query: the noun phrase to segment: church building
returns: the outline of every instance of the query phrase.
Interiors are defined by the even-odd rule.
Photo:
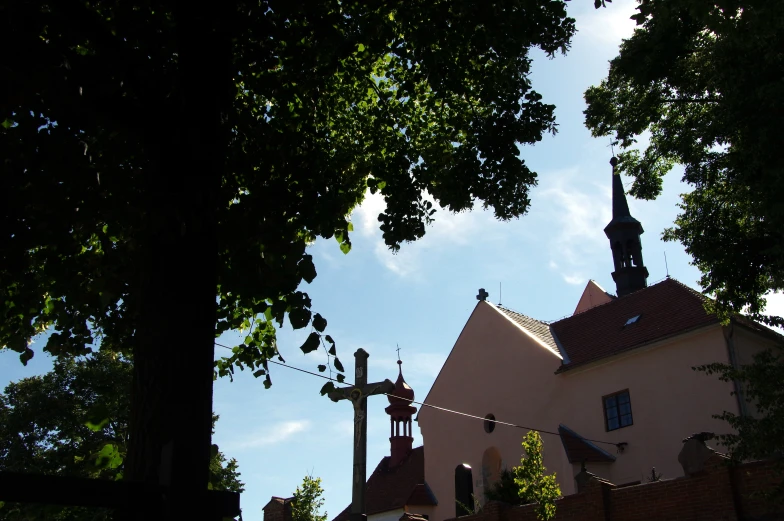
[[[673,455],[679,453],[683,439],[697,432],[725,433],[729,426],[711,416],[727,410],[736,414],[754,414],[739,385],[691,369],[696,366],[717,362],[739,365],[750,363],[754,354],[783,340],[781,335],[740,315],[725,325],[704,310],[705,296],[670,277],[650,286],[642,252],[643,225],[630,214],[621,179],[615,171],[617,160],[612,158],[612,219],[605,228],[614,265],[615,296],[589,280],[572,316],[553,322],[542,321],[489,302],[484,289],[425,400],[416,419],[413,389],[403,380],[402,365],[386,411],[390,417],[390,455],[383,458],[367,480],[366,505],[368,521],[441,521],[466,514],[464,505],[472,506],[474,498],[483,502],[485,490],[498,480],[503,469],[520,464],[522,438],[529,428],[540,431],[544,447],[543,461],[549,473],[555,472],[563,495],[572,495],[580,490],[575,478],[583,468],[620,486],[645,482],[653,467],[666,479],[683,475],[683,469]],[[412,448],[412,420],[418,422],[424,441],[423,447]],[[285,501],[274,497],[265,513],[284,512]],[[331,521],[349,521],[349,507]],[[451,409],[473,416],[451,414],[437,408]]]
[[[461,504],[472,505],[472,496],[482,501],[485,489],[498,479],[502,470],[519,464],[526,429],[496,424],[495,420],[539,430],[543,440],[545,465],[550,473],[555,471],[563,496],[579,491],[575,478],[584,464],[589,471],[619,485],[644,482],[654,466],[666,479],[684,474],[674,455],[678,453],[683,439],[696,432],[726,432],[727,424],[711,417],[726,410],[738,414],[751,414],[740,387],[693,370],[695,366],[716,362],[742,364],[750,362],[753,354],[781,340],[781,335],[739,315],[725,326],[704,310],[704,296],[670,277],[649,287],[642,252],[643,225],[631,215],[620,178],[615,172],[616,158],[612,158],[612,219],[604,229],[613,256],[616,296],[606,292],[593,281],[589,281],[572,316],[553,322],[544,322],[487,301],[484,290],[424,402],[485,418],[485,422],[423,406],[417,418],[424,441],[425,477],[438,502],[429,519],[439,521],[464,514]]]

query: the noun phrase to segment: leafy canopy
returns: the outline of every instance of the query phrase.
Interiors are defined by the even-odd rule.
[[[305,476],[301,485],[297,487],[291,502],[291,515],[292,521],[327,521],[328,517],[327,512],[321,512],[324,502],[322,496],[324,491],[321,485],[321,478],[315,478],[310,475]]]
[[[0,471],[5,471],[111,480],[122,479],[128,446],[132,369],[129,360],[108,352],[98,352],[86,358],[58,360],[49,373],[10,383],[0,395]],[[18,519],[35,520],[112,519],[112,511],[33,505],[6,504],[0,511],[0,520],[7,521]],[[243,491],[236,459],[229,459],[215,447],[210,464],[210,487],[217,490]]]
[[[750,364],[736,367],[727,364],[715,363],[694,368],[709,375],[717,375],[721,381],[737,383],[747,409],[738,414],[727,411],[713,415],[714,418],[726,421],[731,428],[731,433],[718,435],[719,442],[726,447],[735,461],[761,460],[775,458],[779,461],[777,486],[767,495],[775,502],[784,502],[784,466],[780,457],[784,452],[784,388],[780,385],[784,378],[784,349],[780,346],[757,353]]]
[[[701,284],[705,292],[717,298],[707,304],[725,320],[741,310],[770,325],[783,325],[782,317],[762,316],[767,292],[784,290],[784,205],[780,196],[784,183],[781,120],[784,110],[784,53],[784,3],[753,0],[706,2],[694,0],[641,0],[634,18],[638,24],[633,36],[622,44],[619,55],[612,61],[608,78],[586,92],[586,124],[595,136],[613,136],[624,150],[619,157],[619,168],[635,178],[631,191],[637,197],[653,199],[661,192],[663,176],[677,163],[685,167],[684,179],[694,190],[682,196],[681,211],[673,227],[664,232],[665,239],[681,241],[702,273]],[[784,374],[784,364],[779,347],[757,356],[751,365],[737,368],[727,364],[713,364],[696,368],[725,380],[737,382],[755,410],[749,415],[725,412],[716,418],[725,419],[735,432],[719,438],[739,460],[762,458],[781,452],[784,426],[784,397],[778,384]],[[651,139],[643,152],[634,149],[638,139]]]
[[[555,500],[561,497],[561,492],[556,479],[556,474],[546,474],[546,469],[543,464],[543,446],[541,437],[537,431],[529,431],[523,438],[522,442],[524,453],[519,466],[503,470],[498,481],[494,483],[485,491],[486,500],[502,501],[514,505],[536,503],[536,514],[539,520],[548,520],[554,518],[556,509]]]
[[[784,105],[784,53],[784,3],[761,0],[736,0],[713,2],[694,0],[640,0],[634,19],[638,25],[632,37],[622,43],[619,54],[611,63],[608,76],[600,85],[586,90],[586,124],[594,136],[612,136],[624,151],[619,156],[619,169],[635,178],[630,192],[639,198],[652,199],[661,193],[663,176],[677,163],[685,167],[684,179],[694,189],[683,197],[675,226],[665,231],[664,239],[681,241],[702,273],[701,284],[705,292],[717,298],[714,309],[724,314],[745,309],[754,314],[763,312],[766,292],[784,290],[784,204],[780,195],[784,186],[784,136],[780,131]],[[639,140],[650,139],[642,152],[634,148]],[[771,317],[767,322],[782,324],[781,318]]]
[[[218,198],[217,335],[236,328],[247,332],[245,340],[215,366],[221,377],[247,367],[271,385],[267,360],[279,354],[275,333],[287,317],[293,329],[312,328],[301,350],[307,353],[323,347],[330,357],[337,356],[334,339],[324,333],[328,320],[312,311],[309,295],[299,289],[302,281],[311,283],[318,273],[307,248],[317,237],[335,238],[344,254],[351,248],[349,215],[368,192],[382,194],[387,206],[378,218],[385,242],[392,249],[422,236],[438,205],[453,213],[471,209],[477,200],[502,220],[526,214],[537,177],[520,156],[519,146],[537,143],[545,132],[556,132],[554,111],[531,86],[529,49],[536,46],[550,55],[566,51],[576,28],[561,0],[377,2],[242,0],[231,3],[231,20],[220,30],[229,32],[231,81],[224,86],[231,104],[220,120],[229,137]],[[102,349],[123,351],[133,344],[144,286],[142,254],[158,224],[149,221],[153,175],[169,142],[169,129],[179,124],[171,104],[189,86],[178,84],[178,15],[171,1],[131,2],[92,0],[77,3],[33,1],[0,3],[5,19],[26,21],[7,25],[1,36],[4,49],[16,50],[4,55],[4,95],[0,103],[0,192],[6,196],[0,208],[0,345],[19,352],[24,363],[33,356],[30,338],[49,328],[54,329],[44,349],[56,355],[86,353],[99,342]]]

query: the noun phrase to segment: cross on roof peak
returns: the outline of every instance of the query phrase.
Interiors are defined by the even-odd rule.
[[[476,297],[478,301],[486,301],[486,300],[489,295],[489,294],[484,288],[480,288]]]

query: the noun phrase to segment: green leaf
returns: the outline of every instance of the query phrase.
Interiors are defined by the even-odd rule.
[[[344,368],[342,364],[338,358],[336,356],[333,361],[333,364],[336,369],[341,372],[345,371],[344,370]]]
[[[94,432],[98,432],[108,425],[110,421],[109,414],[110,412],[108,408],[105,404],[99,404],[92,407],[87,413],[84,425]]]
[[[258,370],[257,370],[252,373],[254,377],[258,378],[258,377],[266,374],[266,372],[264,369],[260,369]]]
[[[266,390],[270,388],[272,384],[271,379],[269,374],[267,374],[263,383],[263,384]]]
[[[330,335],[326,335],[324,338],[331,346],[328,351],[329,354],[335,356],[336,354],[336,349],[335,342]]]
[[[11,128],[14,124],[14,122],[13,121],[9,119],[5,119],[0,125],[4,128],[7,129]]]
[[[33,350],[28,347],[26,347],[24,351],[19,357],[22,364],[26,366],[28,361],[32,359],[34,355],[34,354]]]
[[[305,354],[312,352],[318,349],[320,344],[320,336],[316,332],[311,332],[306,340],[300,348]]]
[[[325,383],[323,387],[321,388],[320,393],[322,396],[334,391],[335,389],[334,383],[330,381],[326,383]]]
[[[319,365],[318,366],[318,371],[321,372],[325,372],[328,366],[321,364]]]
[[[297,266],[299,274],[307,283],[311,283],[317,276],[317,272],[314,264],[311,255],[304,255],[300,261]]]
[[[345,380],[345,375],[343,374],[338,374],[336,377],[337,381],[341,383],[343,383]]]
[[[300,329],[304,327],[309,323],[311,316],[311,311],[305,308],[294,308],[289,313],[289,319],[291,324],[294,329]]]
[[[365,47],[362,43],[358,44],[357,48],[359,52],[363,52],[365,51]]]
[[[211,447],[211,458],[215,458],[218,455],[219,451],[219,446],[216,444],[212,444]]]
[[[96,460],[96,467],[103,468],[116,469],[122,464],[123,458],[118,449],[114,444],[108,443],[98,452]]]
[[[327,321],[318,313],[316,313],[313,319],[313,326],[318,332],[323,332],[327,326]]]
[[[340,245],[340,249],[344,254],[348,254],[351,250],[351,246],[350,242],[346,241],[347,242],[342,242]]]
[[[347,231],[352,232],[354,231],[354,226],[352,222],[348,222],[347,225]]]

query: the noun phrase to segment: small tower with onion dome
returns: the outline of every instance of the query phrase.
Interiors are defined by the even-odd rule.
[[[399,375],[395,383],[394,391],[388,395],[389,405],[385,410],[390,416],[390,423],[391,427],[390,438],[391,450],[389,464],[389,468],[393,468],[405,460],[411,452],[413,440],[412,429],[412,416],[418,409],[410,405],[415,396],[414,391],[405,381],[402,374],[402,361],[398,359]]]

